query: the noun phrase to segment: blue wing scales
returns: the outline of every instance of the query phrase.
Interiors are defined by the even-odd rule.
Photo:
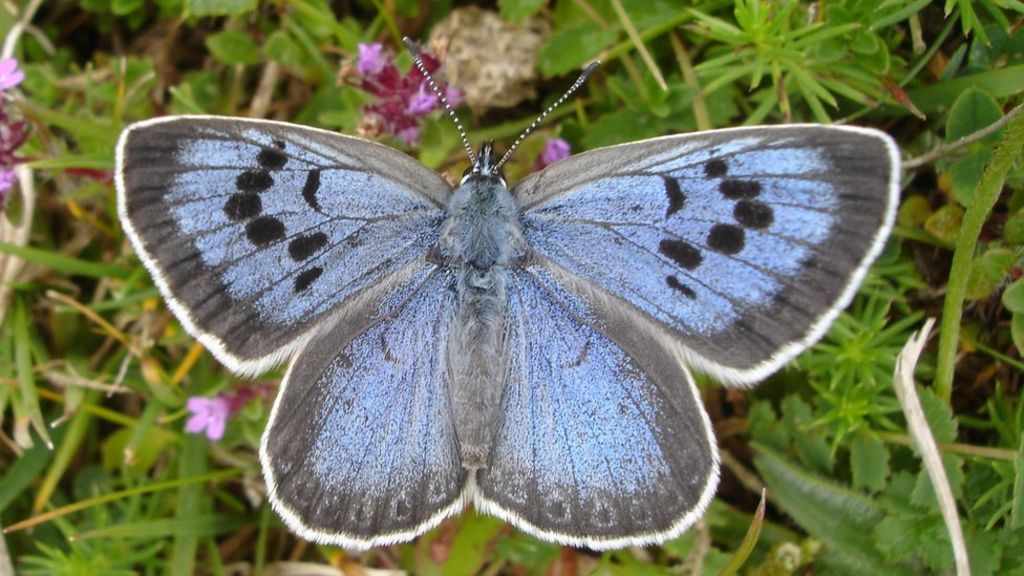
[[[513,271],[509,284],[508,328],[509,366],[501,406],[501,417],[489,467],[478,472],[477,506],[541,537],[566,544],[602,548],[657,542],[682,532],[700,516],[713,494],[718,475],[717,453],[709,423],[690,376],[677,357],[658,343],[637,341],[628,333],[602,333],[589,324],[586,306],[546,274],[542,266]]]
[[[232,370],[253,373],[266,368],[298,349],[318,323],[344,311],[344,305],[406,268],[422,267],[428,250],[437,242],[449,187],[439,176],[401,153],[377,144],[291,124],[212,117],[173,117],[137,124],[125,131],[118,148],[119,210],[127,232],[172,308],[186,327]]]
[[[525,179],[513,190],[523,210],[524,236],[539,259],[581,279],[603,294],[592,298],[594,304],[630,307],[638,312],[636,325],[653,336],[674,338],[691,364],[728,382],[749,383],[765,377],[816,339],[846,304],[887,237],[898,197],[898,158],[893,141],[878,131],[838,127],[798,126],[727,130],[669,137],[591,151],[565,160]]]
[[[446,375],[447,339],[455,299],[452,273],[435,268],[418,273],[406,289],[392,295],[384,311],[384,319],[356,321],[354,325],[336,326],[302,350],[289,369],[262,439],[260,454],[273,505],[293,530],[308,539],[357,549],[411,539],[462,508],[466,471],[462,469],[451,413]]]

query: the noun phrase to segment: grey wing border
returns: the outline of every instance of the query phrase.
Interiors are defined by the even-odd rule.
[[[378,143],[317,128],[286,122],[212,115],[170,115],[134,123],[122,130],[115,148],[115,184],[118,216],[124,230],[137,254],[152,277],[161,295],[173,313],[187,331],[200,342],[223,364],[233,373],[245,375],[257,375],[279,364],[305,346],[309,341],[336,321],[334,316],[325,317],[317,326],[311,327],[287,344],[260,358],[249,360],[244,359],[229,352],[223,340],[214,334],[202,330],[192,315],[190,309],[175,297],[169,279],[162,266],[147,249],[142,237],[128,213],[128,192],[125,182],[126,145],[133,132],[166,123],[182,121],[228,121],[253,125],[261,125],[317,133],[329,139],[352,142],[356,144],[379,149],[383,152],[407,160],[409,164],[419,166],[425,173],[436,174],[400,152]],[[425,186],[418,189],[408,188],[412,192],[443,209],[445,200],[428,193],[429,189]]]
[[[802,337],[783,344],[765,360],[747,369],[739,369],[719,364],[701,356],[689,348],[667,329],[636,309],[637,314],[644,319],[644,328],[662,339],[673,342],[673,346],[688,365],[726,384],[749,387],[766,378],[823,337],[832,323],[850,303],[871,265],[883,249],[894,224],[900,196],[901,159],[898,146],[889,135],[876,129],[851,126],[833,126],[814,124],[791,124],[787,125],[726,128],[712,131],[717,134],[768,131],[830,130],[856,134],[876,139],[883,143],[888,153],[890,167],[883,221],[873,237],[871,244],[858,265],[849,276],[843,289],[834,303],[812,322]],[[689,134],[666,136],[633,143],[627,143],[598,149],[570,158],[529,176],[513,188],[522,211],[526,212],[546,200],[587,181],[583,176],[563,182],[558,179],[551,179],[552,186],[544,182],[545,175],[557,175],[558,170],[570,170],[574,159],[595,159],[591,154],[603,154],[616,150],[654,142],[669,143],[674,140],[682,142],[701,137],[701,132]],[[615,162],[605,158],[593,163],[604,166],[607,174],[612,174],[626,165],[623,161]],[[592,302],[596,306],[607,306],[624,301],[609,294],[602,294]],[[524,192],[528,195],[521,199],[517,196]]]

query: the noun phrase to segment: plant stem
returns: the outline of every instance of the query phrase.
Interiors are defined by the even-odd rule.
[[[955,247],[943,311],[935,379],[933,384],[937,395],[948,405],[951,397],[963,304],[966,291],[969,269],[982,227],[999,196],[1007,173],[1024,148],[1024,115],[1018,115],[1011,121],[996,148],[993,157],[986,166],[971,202],[966,211]]]

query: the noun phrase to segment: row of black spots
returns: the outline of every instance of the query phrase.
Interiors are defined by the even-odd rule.
[[[704,165],[704,173],[706,178],[721,178],[727,174],[728,168],[726,162],[720,159],[713,159],[708,161]]]
[[[299,293],[308,289],[323,273],[323,268],[319,266],[315,266],[304,270],[295,278],[294,285],[294,292]]]
[[[751,180],[725,179],[719,185],[719,192],[725,197],[729,199],[736,200],[748,199],[756,197],[761,193],[762,187],[759,182]]]
[[[665,217],[668,218],[683,208],[686,198],[681,189],[677,179],[663,175],[663,183],[668,201],[668,206]]]
[[[320,187],[320,170],[316,169],[308,172],[307,177],[302,190],[302,195],[307,204],[317,212],[321,211],[316,195]]]
[[[297,262],[301,262],[308,259],[321,250],[327,243],[328,238],[326,234],[322,232],[300,235],[291,241],[288,248],[289,254],[293,261]]]
[[[285,224],[277,218],[270,216],[260,216],[250,221],[246,227],[246,235],[250,242],[255,246],[262,247],[278,241],[284,238],[286,234]]]
[[[659,251],[664,255],[673,261],[679,266],[688,270],[695,270],[701,263],[703,258],[700,251],[697,248],[686,242],[672,239],[663,239],[659,244]]]
[[[740,200],[735,204],[733,213],[735,220],[746,228],[759,229],[766,229],[774,222],[774,211],[770,206],[762,202],[755,200]]]
[[[681,283],[676,275],[670,275],[666,277],[666,282],[669,287],[677,291],[685,297],[692,300],[696,298],[696,293],[688,286]]]
[[[288,157],[283,151],[285,147],[285,143],[280,140],[274,140],[272,143],[274,147],[270,148],[263,147],[257,155],[257,162],[264,168],[270,170],[277,170],[281,168],[286,164]]]

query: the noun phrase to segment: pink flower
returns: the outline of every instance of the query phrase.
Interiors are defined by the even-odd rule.
[[[549,140],[535,161],[535,170],[538,170],[564,159],[570,155],[570,144],[563,139],[559,138],[554,138]]]
[[[418,140],[420,133],[420,128],[417,126],[410,126],[399,131],[396,136],[407,145],[411,146],[413,144]]]
[[[426,114],[436,108],[439,104],[438,98],[430,91],[426,81],[420,85],[420,90],[409,99],[408,110],[411,114],[418,115]]]
[[[216,441],[223,437],[227,420],[231,410],[231,403],[228,398],[221,396],[213,398],[194,397],[189,398],[187,402],[187,409],[192,414],[186,424],[186,431],[193,434],[198,434],[205,431],[206,437],[212,441]]]
[[[454,108],[458,107],[462,101],[462,95],[460,91],[456,88],[449,86],[444,91],[446,99],[451,107]]]
[[[387,63],[383,55],[383,45],[379,43],[366,44],[360,43],[358,46],[357,70],[363,77],[378,75]]]
[[[0,213],[4,210],[9,191],[12,187],[14,180],[14,173],[12,169],[0,168]]]
[[[16,59],[12,58],[0,59],[0,91],[16,86],[21,83],[24,78],[24,72],[18,69],[18,63]]]
[[[371,134],[384,133],[391,134],[410,146],[419,139],[422,118],[439,107],[440,103],[424,76],[416,66],[412,66],[404,76],[395,65],[393,56],[385,52],[380,44],[359,45],[359,53],[356,66],[361,76],[358,87],[377,98],[363,107],[365,125],[375,127]],[[421,56],[423,64],[429,73],[434,74],[440,67],[440,60],[425,51]],[[461,93],[442,84],[440,87],[453,106],[461,101]]]

